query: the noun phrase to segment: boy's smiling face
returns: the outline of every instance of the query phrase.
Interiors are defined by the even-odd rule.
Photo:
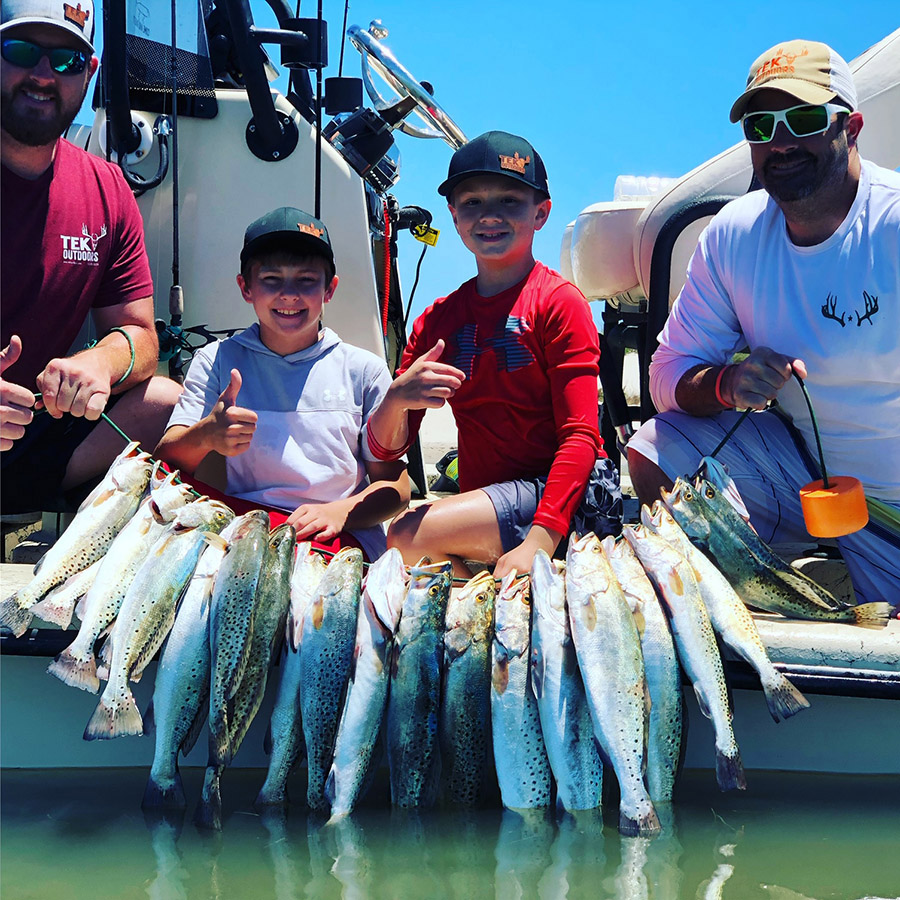
[[[318,257],[301,258],[290,254],[276,254],[251,263],[247,277],[238,274],[237,281],[245,301],[252,304],[259,322],[261,339],[264,345],[275,353],[285,356],[310,347],[318,340],[320,319],[325,303],[329,302],[338,283],[337,276],[332,277],[325,261]]]
[[[548,198],[541,199],[533,188],[503,175],[486,174],[469,177],[454,188],[449,205],[454,224],[464,244],[476,257],[479,262],[490,265],[515,265],[523,259],[531,257],[534,234],[546,224],[551,204]]]

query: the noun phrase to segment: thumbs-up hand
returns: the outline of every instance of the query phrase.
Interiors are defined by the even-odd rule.
[[[26,426],[31,422],[33,415],[31,408],[35,403],[34,394],[23,386],[7,381],[0,376],[0,452],[11,448],[16,440],[24,435]],[[0,353],[0,375],[20,358],[22,350],[22,341],[17,335],[13,335],[9,343]]]
[[[445,347],[444,339],[440,339],[434,346],[421,356],[401,375],[396,378],[391,386],[392,400],[407,410],[416,409],[439,408],[456,393],[466,377],[465,373],[450,364],[439,362]]]
[[[241,388],[242,380],[240,372],[232,368],[229,383],[220,395],[207,418],[208,440],[213,449],[225,456],[236,456],[245,452],[250,446],[258,418],[255,412],[237,405],[237,399]]]

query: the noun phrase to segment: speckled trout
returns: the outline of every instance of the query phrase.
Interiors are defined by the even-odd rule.
[[[326,568],[325,560],[320,553],[312,551],[310,542],[301,542],[297,547],[290,587],[290,611],[286,631],[285,648],[281,658],[280,677],[266,741],[266,748],[270,755],[266,778],[254,804],[258,808],[285,805],[288,801],[286,785],[289,773],[305,752],[299,702],[301,669],[300,651],[303,622],[306,610],[312,602]]]
[[[307,753],[308,782],[307,803],[311,810],[324,811],[329,807],[324,791],[333,756],[339,721],[353,658],[362,576],[362,555],[360,549],[347,547],[340,550],[330,561],[304,618],[300,659],[301,666],[300,689],[301,718]]]
[[[358,615],[354,658],[347,695],[339,724],[333,761],[325,787],[325,794],[330,804],[333,818],[352,812],[366,787],[372,766],[376,761],[376,751],[386,708],[390,675],[391,651],[407,587],[408,576],[399,550],[391,547],[369,569],[365,577]]]
[[[772,664],[750,613],[728,581],[711,560],[695,547],[661,502],[656,500],[652,509],[642,508],[641,519],[646,527],[666,540],[682,553],[694,569],[701,595],[714,629],[726,644],[755,669],[759,676],[770,713],[776,722],[787,718],[808,707],[809,703],[791,682]]]
[[[481,797],[490,732],[491,649],[494,627],[495,582],[491,571],[484,571],[472,577],[458,592],[449,596],[445,619],[444,646],[439,733],[440,737],[444,794],[449,803],[473,807]]]
[[[692,542],[709,554],[747,605],[790,617],[818,621],[846,622],[866,627],[878,628],[886,626],[892,609],[888,603],[866,603],[855,606],[844,605],[823,588],[778,557],[740,516],[715,485],[701,478],[695,487],[679,477],[671,493],[663,492],[663,501]]]
[[[529,663],[529,652],[532,616],[531,581],[528,575],[519,575],[513,570],[502,580],[495,602],[495,627],[492,651],[491,690],[491,724],[495,767],[503,805],[509,810],[545,809],[551,803],[552,781],[551,770],[542,734],[539,712],[532,685]]]
[[[590,711],[570,629],[565,590],[565,567],[558,566],[543,550],[535,554],[531,575],[532,618],[531,639],[531,682],[540,718],[540,726],[547,755],[557,786],[557,803],[567,810],[595,809],[601,805],[603,765],[596,745]]]
[[[105,557],[94,562],[87,568],[71,576],[61,585],[53,589],[40,601],[31,608],[31,613],[46,622],[54,623],[64,630],[68,629],[71,624],[74,613],[79,606],[79,602],[89,591]],[[80,607],[83,613],[84,607],[82,603]]]
[[[34,576],[30,582],[0,603],[0,625],[19,637],[26,631],[32,619],[32,607],[53,588],[64,583],[69,577],[85,569],[104,555],[116,536],[135,513],[150,478],[151,466],[149,454],[138,451],[138,443],[131,443],[113,462],[101,482],[82,504],[72,522],[34,568]]]
[[[739,750],[731,725],[732,717],[725,678],[712,624],[702,600],[694,571],[685,558],[666,541],[644,527],[632,527],[624,532],[649,576],[659,591],[668,609],[679,660],[692,683],[702,712],[712,721],[715,734],[717,781],[722,790],[747,788]]]
[[[648,836],[659,832],[660,823],[643,780],[646,748],[645,741],[649,705],[639,637],[633,615],[596,535],[590,533],[582,538],[571,535],[566,560],[566,592],[571,630],[580,669],[583,677],[597,741],[616,774],[620,790],[619,830],[622,834]]]
[[[85,616],[75,640],[47,667],[49,672],[68,685],[97,694],[100,687],[94,650],[97,638],[115,621],[128,590],[151,549],[181,508],[192,499],[190,488],[183,484],[174,484],[177,472],[165,474],[156,463],[150,481],[150,494],[141,504],[138,510],[113,541],[102,560],[84,602]]]
[[[177,763],[179,750],[186,755],[196,742],[208,714],[210,665],[209,619],[216,576],[227,549],[235,519],[216,536],[210,535],[184,593],[158,666],[151,707],[144,716],[145,730],[149,730],[151,723],[155,732],[154,757],[142,802],[142,808],[183,809],[186,804],[183,786]]]
[[[451,586],[452,570],[450,561],[432,565],[425,560],[410,570],[410,581],[393,647],[386,733],[392,803],[400,808],[423,807],[433,804],[436,796],[439,774],[438,724],[440,704],[440,686],[445,614]]]
[[[645,777],[649,793],[654,804],[671,802],[682,749],[683,723],[683,702],[680,670],[673,640],[666,616],[655,589],[626,538],[615,539],[607,536],[601,543],[638,625],[646,680],[651,702],[647,736],[647,765]]]
[[[221,502],[201,499],[182,507],[151,549],[135,577],[122,603],[113,638],[109,680],[95,712],[83,733],[86,740],[107,739],[124,735],[143,734],[143,721],[129,686],[129,679],[135,670],[141,670],[162,645],[174,622],[177,601],[193,573],[206,542],[204,537],[207,532],[219,533],[233,517],[232,511]]]

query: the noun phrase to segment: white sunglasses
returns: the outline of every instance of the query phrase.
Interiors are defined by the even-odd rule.
[[[785,110],[750,112],[745,114],[741,120],[745,138],[750,143],[766,143],[772,140],[779,122],[783,122],[793,136],[803,138],[824,133],[830,127],[832,115],[841,112],[851,112],[844,105],[829,103],[818,105],[799,105]]]

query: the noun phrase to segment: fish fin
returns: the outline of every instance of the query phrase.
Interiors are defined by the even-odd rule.
[[[697,684],[693,685],[696,698],[700,709],[702,713],[706,718],[711,719],[712,717],[710,707],[702,691]]]
[[[21,637],[29,627],[33,617],[30,607],[25,609],[17,602],[18,592],[0,602],[0,627],[5,627],[17,637]]]
[[[637,602],[632,611],[633,617],[638,634],[641,639],[643,639],[646,629],[646,621],[641,606],[640,602]]]
[[[99,662],[96,667],[97,678],[101,681],[109,681],[109,667],[108,663]]]
[[[879,628],[886,627],[893,611],[891,604],[884,602],[870,602],[851,607],[854,619],[854,624],[861,627],[872,628]]]
[[[444,647],[447,657],[451,662],[461,657],[470,646],[471,639],[469,634],[465,628],[452,628],[445,633],[444,638]]]
[[[745,790],[747,785],[744,771],[739,751],[735,749],[734,755],[728,755],[716,748],[716,775],[719,788],[723,791],[735,789]]]
[[[204,692],[205,696],[199,707],[192,723],[181,744],[181,752],[185,756],[189,753],[196,743],[208,718],[209,701],[207,688]]]
[[[774,677],[762,683],[763,688],[768,708],[775,722],[788,718],[800,711],[809,707],[809,703],[800,691],[781,673],[776,671]]]
[[[222,831],[222,815],[220,781],[220,771],[215,765],[209,765],[206,770],[200,799],[194,817],[194,823],[199,827],[217,831]]]
[[[74,657],[70,648],[66,648],[49,665],[47,671],[68,685],[95,694],[99,693],[100,685],[95,658],[91,652],[87,660],[79,660]]]
[[[78,599],[74,608],[74,615],[81,621],[83,621],[86,613],[86,599],[88,595],[87,592]]]
[[[661,832],[661,826],[657,813],[651,804],[649,811],[635,819],[627,815],[624,811],[620,810],[619,823],[618,827],[620,834],[630,836],[651,837]]]
[[[165,786],[154,780],[152,774],[148,780],[141,803],[142,809],[162,809],[183,810],[186,806],[186,799],[181,774],[176,770],[174,780],[170,786]]]
[[[123,697],[118,705],[112,706],[102,697],[97,708],[89,721],[84,733],[84,740],[109,739],[121,736],[143,735],[143,721],[131,691],[126,686]]]
[[[336,798],[336,779],[334,766],[332,765],[327,776],[323,790],[324,796],[328,804],[329,808],[333,806]]]
[[[206,531],[201,534],[202,539],[209,545],[221,551],[226,551],[229,546],[229,542],[218,533],[214,532]]]
[[[58,625],[61,629],[66,630],[71,623],[75,602],[75,597],[61,603],[57,602],[52,593],[31,607],[31,613],[44,621]]]
[[[543,695],[543,683],[545,671],[545,660],[542,654],[538,654],[532,651],[532,657],[530,669],[530,680],[532,692],[536,699],[540,700]]]

